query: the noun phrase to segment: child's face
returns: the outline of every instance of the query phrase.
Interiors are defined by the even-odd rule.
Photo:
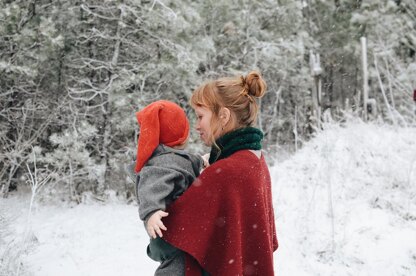
[[[198,106],[194,108],[197,116],[196,129],[199,133],[201,139],[204,143],[206,145],[210,147],[212,143],[211,138],[212,133],[211,128],[211,120],[213,113],[207,108]]]

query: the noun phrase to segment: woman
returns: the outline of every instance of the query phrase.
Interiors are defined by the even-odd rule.
[[[183,275],[195,275],[208,274],[212,276],[233,275],[256,275],[269,276],[274,275],[273,266],[273,253],[278,247],[275,228],[272,202],[270,174],[261,150],[262,132],[253,126],[256,122],[258,107],[255,99],[264,96],[266,85],[259,73],[251,72],[245,77],[223,78],[203,84],[193,92],[191,103],[198,117],[196,128],[203,142],[211,148],[209,167],[204,170],[187,191],[168,208],[169,216],[163,218],[163,223],[158,224],[168,229],[163,233],[163,239],[186,253]]]

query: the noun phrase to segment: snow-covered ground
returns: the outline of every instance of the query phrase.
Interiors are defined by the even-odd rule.
[[[280,247],[275,255],[276,275],[292,276],[311,275],[416,275],[416,129],[367,124],[356,122],[343,127],[335,124],[327,125],[324,131],[310,141],[299,151],[291,157],[274,165],[271,169],[276,222]],[[0,234],[7,235],[8,243],[0,243],[0,254],[7,250],[8,255],[21,262],[20,275],[50,276],[57,275],[101,275],[152,275],[157,265],[146,256],[145,250],[148,238],[138,218],[137,207],[133,204],[128,205],[114,200],[109,203],[90,202],[78,205],[36,204],[28,224],[27,213],[30,198],[14,194],[9,198],[0,200],[0,210],[7,210],[7,217],[1,218]],[[3,258],[3,266],[15,271],[19,267],[8,258]]]
[[[279,275],[371,275],[384,276],[403,275],[416,275],[416,128],[396,128],[386,125],[378,126],[359,123],[350,123],[344,128],[337,125],[327,125],[325,130],[291,158],[275,166],[271,170],[274,191],[273,195],[280,248],[276,255],[276,269]]]
[[[149,240],[142,224],[139,220],[136,206],[114,202],[106,204],[90,203],[72,206],[38,205],[33,212],[30,231],[35,237],[29,235],[28,242],[30,246],[27,250],[28,254],[21,257],[24,264],[23,269],[31,273],[24,273],[20,275],[51,276],[93,276],[98,275],[102,276],[111,275],[152,275],[158,264],[148,258],[146,254],[146,247]],[[23,211],[17,220],[18,224],[16,231],[20,238],[24,237],[26,232],[27,210],[29,199],[25,199],[26,205],[16,201],[21,198],[11,198],[5,200],[5,204],[17,206]],[[15,242],[19,245],[20,240]]]

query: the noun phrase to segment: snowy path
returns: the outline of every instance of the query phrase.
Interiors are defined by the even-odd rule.
[[[90,205],[82,204],[72,208],[52,206],[43,206],[35,209],[32,219],[32,230],[38,241],[35,244],[29,255],[25,257],[26,269],[36,276],[68,276],[121,275],[126,276],[141,275],[145,276],[153,274],[157,264],[149,259],[145,252],[148,241],[148,237],[138,219],[137,209],[134,205],[112,204],[108,205],[94,204]]]

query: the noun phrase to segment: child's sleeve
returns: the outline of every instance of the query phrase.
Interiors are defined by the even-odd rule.
[[[151,214],[158,210],[166,210],[167,205],[173,200],[171,198],[175,188],[175,182],[183,182],[184,178],[183,174],[168,166],[153,164],[155,165],[144,166],[140,172],[139,181],[136,183],[137,187],[137,195],[139,207],[139,213],[141,220],[146,221]]]

